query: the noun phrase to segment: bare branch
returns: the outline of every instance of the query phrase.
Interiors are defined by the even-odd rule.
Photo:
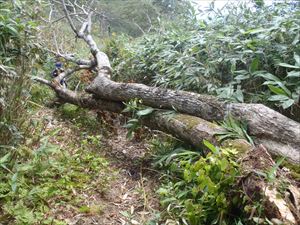
[[[94,0],[91,0],[90,3],[87,4],[89,9],[91,9],[92,6],[94,2]]]
[[[69,16],[71,17],[76,16],[77,17],[82,16],[87,14],[81,13],[70,13]],[[62,16],[59,18],[55,20],[51,21],[48,22],[52,22],[50,23],[52,24],[56,23],[65,18],[66,18],[65,14],[64,16]]]
[[[57,41],[56,32],[53,32],[53,36],[54,42],[56,49],[57,53],[60,54],[60,52]]]
[[[64,102],[67,102],[84,108],[95,109],[106,110],[116,112],[120,112],[122,111],[124,107],[122,103],[93,98],[93,96],[89,94],[83,93],[77,93],[68,89],[64,88],[56,82],[50,82],[42,78],[38,77],[34,77],[34,80],[40,83],[45,84],[52,88],[56,93],[59,98]]]
[[[92,22],[92,14],[94,13],[91,13],[93,12],[89,13],[87,22],[88,24],[87,29],[87,33],[90,34],[91,34]]]
[[[66,78],[70,76],[74,73],[80,70],[87,70],[92,69],[92,67],[84,65],[78,65],[72,69],[69,69],[64,72],[61,73],[56,77],[53,79],[56,80],[57,82],[61,82],[64,78]]]
[[[51,82],[43,78],[39,77],[32,77],[32,79],[41,83],[49,86],[53,88],[53,86]]]
[[[57,57],[59,57],[63,58],[68,61],[72,62],[78,65],[84,65],[89,67],[90,68],[94,67],[96,64],[97,63],[93,60],[80,59],[74,58],[75,54],[63,54],[58,51],[57,52],[50,49],[47,49],[45,50],[51,53]]]
[[[83,23],[78,33],[78,37],[82,38],[83,37],[85,32],[87,29],[88,25],[88,21],[87,21]]]
[[[50,10],[48,18],[48,22],[50,22],[52,19],[53,10],[53,6],[51,3]]]
[[[68,12],[66,5],[65,0],[60,0],[62,1],[63,9],[69,23],[71,28],[78,37],[78,32]]]
[[[148,14],[146,13],[145,13],[147,18],[150,25],[148,29],[148,33],[151,31],[152,27],[152,21]]]

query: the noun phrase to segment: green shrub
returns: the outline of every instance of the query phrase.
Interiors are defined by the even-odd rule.
[[[244,4],[228,5],[222,11],[210,10],[208,19],[199,20],[197,26],[183,26],[179,21],[177,25],[168,25],[166,30],[162,29],[157,34],[149,34],[135,40],[120,38],[113,38],[106,48],[115,67],[114,76],[117,80],[142,83],[169,88],[186,90],[216,95],[225,100],[236,102],[262,102],[280,109],[291,108],[290,116],[299,110],[300,81],[299,58],[300,54],[299,35],[300,31],[299,22],[299,6],[291,3],[275,3],[271,6],[261,6],[257,8]]]
[[[223,149],[220,152],[217,148],[213,148],[214,152],[209,153],[206,157],[201,157],[195,152],[189,151],[182,149],[177,149],[173,151],[161,158],[159,165],[166,167],[174,178],[170,178],[159,188],[158,192],[161,197],[161,203],[167,210],[167,216],[180,223],[186,223],[191,225],[208,224],[231,224],[234,220],[234,216],[240,216],[233,213],[239,199],[239,190],[236,186],[236,181],[239,174],[239,165],[233,160],[237,151],[230,149]]]
[[[26,7],[30,8],[30,4],[24,4],[29,2],[27,1],[0,1],[0,97],[0,141],[1,139],[0,149],[2,149],[1,145],[14,145],[19,142],[22,136],[22,126],[26,120],[26,109],[28,101],[30,97],[29,91],[30,89],[30,80],[27,73],[31,70],[31,66],[38,61],[38,50],[34,44],[35,37],[33,33],[36,32],[37,23],[34,22],[31,17],[31,9],[27,11]]]

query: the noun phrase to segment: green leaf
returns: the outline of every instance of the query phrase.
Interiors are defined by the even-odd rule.
[[[24,164],[19,166],[18,167],[18,171],[21,172],[25,172],[33,169],[35,167],[33,165],[29,164]]]
[[[6,163],[8,160],[11,154],[10,152],[8,153],[1,158],[0,161],[0,165]]]
[[[203,144],[215,154],[218,154],[219,152],[219,151],[213,144],[206,140],[203,140]]]
[[[11,185],[13,193],[14,191],[15,193],[17,189],[17,185],[18,173],[16,173],[14,174],[13,175],[11,179],[12,183]]]
[[[274,85],[278,85],[286,94],[286,95],[291,96],[291,91],[284,85],[284,81],[282,81],[277,77],[269,73],[260,73],[262,74],[258,74],[255,76],[262,77],[267,80],[267,81],[262,84],[266,85],[270,85],[270,84],[274,86]],[[279,91],[277,90],[273,89],[276,91]]]
[[[82,213],[89,213],[91,210],[89,206],[83,205],[85,206],[81,206],[79,209],[79,212]]]
[[[9,31],[12,35],[18,36],[18,31],[13,27],[9,25],[6,25],[6,29],[7,27]]]
[[[294,58],[296,63],[294,64],[300,68],[300,56],[298,54],[294,53]]]
[[[269,101],[286,101],[290,98],[285,95],[274,95],[268,98]]]
[[[277,77],[270,73],[264,73],[266,72],[262,73],[257,73],[256,76],[261,77],[267,80],[277,81],[281,82],[281,80]]]
[[[159,195],[163,195],[167,196],[167,195],[169,192],[169,190],[165,188],[161,187],[157,190],[157,192]]]
[[[287,97],[287,94],[282,88],[273,86],[274,85],[268,85],[269,89],[274,93],[280,95],[286,95]]]
[[[168,203],[175,202],[177,199],[175,197],[169,197],[171,198],[166,198],[160,202],[162,203],[160,204],[164,205]]]
[[[236,91],[233,96],[235,97],[237,101],[242,103],[243,101],[244,103],[244,98],[243,91],[239,89],[237,90]]]
[[[120,214],[127,218],[130,218],[131,217],[129,213],[126,211],[121,211]]]
[[[282,157],[282,158],[278,160],[274,166],[268,171],[267,175],[268,179],[273,180],[276,178],[276,171],[277,171],[279,167],[285,159],[285,157]]]
[[[129,107],[126,107],[123,111],[122,109],[122,113],[132,112],[131,111],[133,110]]]
[[[224,171],[225,171],[229,164],[229,163],[224,157],[220,162],[221,170]]]
[[[295,102],[295,100],[291,99],[290,99],[286,101],[281,104],[284,109],[286,109],[293,105]]]
[[[130,123],[134,124],[139,122],[139,120],[137,119],[131,119],[127,122]]]
[[[259,59],[257,58],[255,58],[252,62],[250,66],[250,72],[252,73],[258,70],[259,64]]]
[[[233,79],[238,80],[243,80],[251,78],[250,77],[250,75],[248,74],[244,74],[246,75],[241,74],[241,75],[234,76],[236,77]]]
[[[243,32],[243,34],[254,34],[263,32],[267,31],[267,29],[261,28],[257,28],[255,29],[251,29],[247,31]]]
[[[137,113],[138,116],[145,116],[151,114],[154,110],[154,109],[150,107],[142,110],[139,110]]]
[[[300,35],[298,31],[292,43],[292,45],[296,45],[299,41],[299,37]]]

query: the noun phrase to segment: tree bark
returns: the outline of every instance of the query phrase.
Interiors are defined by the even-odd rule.
[[[234,148],[239,151],[238,156],[241,166],[243,175],[240,181],[244,191],[252,201],[255,198],[265,199],[262,204],[269,210],[267,214],[269,219],[278,219],[282,221],[286,224],[295,224],[299,222],[300,218],[299,212],[300,202],[300,193],[296,186],[280,172],[278,168],[277,180],[288,182],[289,185],[286,192],[289,196],[285,198],[279,193],[278,188],[281,182],[276,182],[271,185],[263,178],[257,176],[258,172],[266,172],[276,165],[263,145],[256,148],[244,140],[238,139],[236,140],[228,140],[224,143],[224,147]],[[220,145],[216,135],[224,130],[222,127],[195,116],[185,114],[177,113],[171,116],[168,111],[162,110],[158,110],[148,115],[141,118],[141,122],[148,127],[166,132],[197,147],[204,149],[203,141],[206,140],[216,145]],[[38,78],[38,81],[48,85],[55,91],[58,97],[66,103],[74,104],[85,108],[103,110],[107,110],[112,112],[123,113],[124,105],[119,102],[108,101],[94,98],[90,95],[79,95],[72,91],[65,89],[55,82],[51,82]]]
[[[220,101],[215,97],[182,91],[177,91],[154,87],[150,87],[142,84],[128,83],[120,83],[112,81],[108,78],[110,71],[110,65],[106,64],[103,69],[100,69],[97,77],[86,90],[98,98],[114,101],[128,101],[135,98],[141,99],[144,104],[155,108],[166,109],[176,109],[176,111],[202,118],[209,121],[223,121],[229,114],[234,117],[247,123],[250,135],[255,137],[255,143],[264,145],[273,155],[283,155],[290,161],[294,163],[300,163],[300,124],[273,110],[261,104],[228,103]],[[106,58],[101,62],[109,62]],[[106,57],[106,55],[101,55],[101,57]]]

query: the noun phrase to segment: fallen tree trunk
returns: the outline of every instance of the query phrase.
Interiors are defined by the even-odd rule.
[[[207,123],[207,121],[198,117],[181,114],[178,114],[173,117],[172,123],[164,118],[163,113],[159,113],[155,113],[151,115],[151,120],[145,121],[146,125],[152,128],[161,130],[171,134],[197,147],[202,147],[202,140],[205,139],[215,142],[210,138],[217,133],[224,131],[224,130],[212,123]],[[59,98],[66,102],[80,106],[84,108],[106,110],[108,111],[121,113],[124,107],[124,105],[119,101],[112,101],[99,98],[87,94],[79,95],[72,91],[61,87],[59,83],[56,79],[52,82],[39,78],[36,78],[41,82],[53,88],[56,92]],[[256,144],[262,144],[273,154],[286,157],[288,161],[295,163],[299,162],[299,157],[298,149],[292,145],[285,144],[284,140],[280,142],[272,139],[268,139],[265,135],[257,135],[255,139]],[[256,114],[253,111],[252,116],[252,121],[258,122],[260,119],[260,114]],[[265,130],[272,131],[272,127],[266,126],[258,126],[258,129],[262,132]],[[256,108],[257,111],[265,110],[267,108]],[[272,115],[266,114],[263,118],[267,118]],[[288,130],[288,128],[284,124],[282,128]],[[269,123],[274,123],[270,117],[269,119]],[[208,129],[210,131],[209,135],[205,135]],[[249,110],[247,115],[250,115],[251,111]],[[290,139],[292,143],[294,139]]]
[[[112,81],[110,77],[112,69],[107,55],[100,51],[91,35],[91,12],[87,16],[87,21],[83,23],[80,29],[76,29],[68,13],[64,0],[62,0],[64,11],[71,27],[77,37],[83,39],[87,44],[95,60],[76,60],[67,55],[66,60],[73,60],[77,65],[73,70],[62,73],[55,79],[53,84],[59,85],[60,81],[65,77],[81,69],[93,69],[97,71],[97,76],[86,89],[87,92],[93,95],[93,98],[81,97],[80,103],[73,94],[67,95],[62,91],[57,92],[62,99],[67,98],[66,100],[84,107],[87,105],[97,108],[100,103],[102,107],[112,107],[111,102],[113,102],[116,106],[121,107],[123,103],[135,98],[141,99],[144,105],[160,109],[176,109],[178,112],[195,116],[208,121],[223,121],[229,114],[234,117],[247,123],[249,130],[249,134],[253,136],[256,144],[263,144],[272,154],[284,156],[291,162],[296,163],[300,163],[300,124],[265,106],[261,104],[252,104],[230,103],[220,101],[215,97],[182,91],[178,91],[161,88],[147,86],[142,84],[129,83],[120,83]]]
[[[248,124],[249,134],[255,136],[257,144],[264,144],[274,155],[284,155],[291,161],[295,163],[300,163],[300,124],[269,108],[261,104],[252,104],[230,103],[221,102],[217,98],[183,91],[177,91],[137,84],[118,83],[108,79],[106,74],[110,70],[101,70],[105,73],[100,72],[92,84],[86,90],[100,98],[115,101],[129,101],[130,99],[137,98],[142,100],[143,104],[157,108],[170,109],[174,108],[179,112],[185,113],[199,117],[209,121],[223,121],[228,115],[232,115],[238,119],[244,121]]]
[[[267,216],[271,220],[277,219],[287,224],[296,224],[300,219],[299,211],[300,203],[300,194],[297,188],[292,182],[279,172],[277,175],[279,181],[285,181],[288,185],[286,192],[290,197],[286,198],[279,193],[278,189],[280,182],[270,184],[264,179],[258,176],[258,172],[264,173],[276,165],[275,164],[268,152],[263,146],[255,148],[244,140],[227,140],[224,147],[229,147],[238,150],[243,175],[240,181],[244,191],[251,200],[260,199],[264,199],[262,203],[268,210]],[[141,118],[143,124],[151,128],[160,130],[168,133],[195,146],[204,148],[203,141],[206,140],[216,145],[220,144],[215,136],[219,133],[225,131],[222,127],[197,117],[184,114],[176,114],[170,117],[164,110],[158,110],[153,113],[145,117]],[[79,95],[72,91],[65,89],[56,82],[50,82],[40,78],[36,78],[40,82],[46,84],[52,88],[63,102],[77,105],[85,108],[101,110],[107,110],[113,112],[122,113],[125,106],[118,102],[107,101],[100,99],[96,99],[89,95]]]

